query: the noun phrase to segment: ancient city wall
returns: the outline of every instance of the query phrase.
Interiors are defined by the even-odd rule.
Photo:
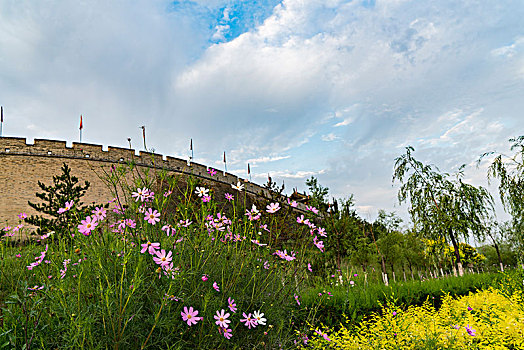
[[[72,169],[72,174],[80,179],[80,182],[89,181],[91,185],[86,195],[83,199],[84,203],[103,203],[112,198],[112,194],[100,176],[104,173],[102,169],[109,169],[112,164],[123,164],[132,160],[139,170],[152,169],[165,169],[169,174],[192,175],[203,179],[205,183],[224,187],[241,181],[244,185],[247,193],[261,197],[269,197],[267,190],[258,185],[239,178],[233,174],[218,172],[212,178],[207,171],[208,167],[195,163],[188,164],[186,160],[140,151],[137,156],[134,149],[127,149],[109,146],[107,151],[103,150],[102,146],[83,143],[73,143],[71,147],[67,147],[65,141],[35,139],[33,144],[28,144],[25,138],[0,137],[0,225],[7,224],[13,225],[18,223],[17,215],[22,212],[30,214],[36,213],[27,205],[27,201],[38,202],[35,193],[41,191],[37,184],[38,180],[48,185],[52,183],[52,177],[61,173],[61,167],[64,162]],[[299,207],[301,212],[305,208]]]

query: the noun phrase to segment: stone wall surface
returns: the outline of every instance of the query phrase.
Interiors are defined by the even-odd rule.
[[[164,169],[170,174],[187,175],[192,174],[211,186],[220,186],[224,189],[240,180],[244,185],[247,193],[260,197],[269,197],[268,191],[259,185],[243,180],[232,174],[219,172],[213,178],[208,174],[206,166],[195,163],[188,164],[186,160],[140,151],[137,156],[134,150],[109,146],[107,151],[103,150],[102,146],[82,143],[73,143],[71,147],[67,147],[65,141],[35,139],[33,144],[28,144],[25,138],[5,137],[0,137],[0,223],[14,225],[18,223],[17,215],[22,212],[37,214],[34,210],[28,206],[27,201],[38,202],[35,193],[41,191],[37,184],[39,180],[48,185],[52,183],[52,177],[61,174],[61,167],[64,162],[71,168],[72,175],[78,177],[81,183],[88,180],[91,185],[83,200],[84,203],[104,203],[113,197],[111,192],[100,177],[103,173],[102,169],[109,169],[112,164],[123,164],[130,161],[134,162],[140,172],[149,169]],[[298,210],[305,210],[301,205]]]

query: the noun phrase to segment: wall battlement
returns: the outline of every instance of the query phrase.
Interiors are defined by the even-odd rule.
[[[71,147],[67,147],[66,141],[35,139],[33,144],[28,144],[26,138],[10,137],[0,137],[0,184],[4,186],[5,192],[0,198],[0,222],[5,221],[12,222],[13,216],[27,208],[27,200],[35,201],[34,194],[39,190],[36,183],[39,179],[43,182],[60,172],[60,168],[63,162],[69,163],[81,179],[85,179],[93,183],[99,181],[94,175],[85,175],[92,169],[94,164],[109,163],[115,164],[132,162],[138,167],[162,169],[172,173],[191,175],[213,182],[230,185],[235,184],[239,181],[243,184],[246,192],[256,196],[269,198],[270,194],[267,189],[259,185],[240,178],[235,175],[218,171],[216,175],[210,176],[207,166],[173,157],[141,151],[137,155],[136,150],[109,146],[106,152],[101,145],[73,142]],[[98,198],[108,193],[100,188],[96,194],[86,200]],[[298,211],[304,211],[304,206],[300,205]]]

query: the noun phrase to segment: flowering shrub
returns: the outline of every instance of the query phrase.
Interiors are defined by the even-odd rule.
[[[375,314],[355,328],[351,327],[342,327],[337,333],[319,329],[313,329],[312,340],[305,340],[307,348],[318,349],[438,349],[524,349],[524,309],[516,307],[523,302],[521,295],[505,296],[498,290],[491,288],[456,299],[449,296],[445,297],[442,305],[438,311],[428,301],[422,307],[410,306],[404,311],[392,302],[383,307],[381,314]]]
[[[26,252],[19,258],[1,242],[0,305],[6,304],[0,328],[0,343],[16,348],[44,345],[49,348],[77,348],[88,347],[155,348],[165,347],[186,348],[286,348],[292,344],[294,327],[301,327],[296,318],[298,296],[307,273],[308,257],[321,253],[310,232],[314,224],[294,223],[286,226],[283,234],[282,218],[291,212],[283,210],[284,203],[270,202],[245,208],[246,199],[242,183],[231,184],[225,203],[218,204],[213,189],[189,180],[186,189],[174,181],[165,181],[169,188],[153,187],[147,176],[129,185],[117,185],[126,182],[126,172],[116,169],[109,174],[108,182],[115,184],[117,198],[111,202],[110,214],[99,208],[81,219],[81,224],[70,227],[68,240],[51,241],[33,242],[25,247]],[[292,235],[294,240],[282,240]]]

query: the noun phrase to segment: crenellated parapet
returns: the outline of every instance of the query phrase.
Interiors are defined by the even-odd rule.
[[[141,151],[137,152],[133,149],[108,146],[107,151],[100,145],[74,142],[71,148],[67,146],[65,141],[41,139],[35,139],[33,144],[27,143],[26,138],[8,137],[0,137],[0,173],[0,180],[13,188],[6,191],[4,197],[0,196],[0,220],[3,219],[5,206],[15,202],[26,205],[28,199],[34,198],[36,180],[44,179],[52,174],[56,175],[63,161],[74,163],[75,167],[86,174],[89,169],[96,168],[95,163],[121,164],[131,162],[140,167],[160,169],[184,175],[190,175],[204,179],[208,182],[230,186],[240,181],[244,186],[246,192],[259,197],[270,198],[270,193],[263,187],[232,174],[219,171],[212,177],[208,172],[208,166],[173,157],[159,154]],[[298,211],[302,211],[306,208],[299,203]],[[104,196],[103,190],[99,190],[98,196]],[[22,186],[18,187],[18,184],[26,184],[27,190]],[[96,181],[95,177],[91,178],[91,182]],[[16,208],[12,211],[21,209]]]

